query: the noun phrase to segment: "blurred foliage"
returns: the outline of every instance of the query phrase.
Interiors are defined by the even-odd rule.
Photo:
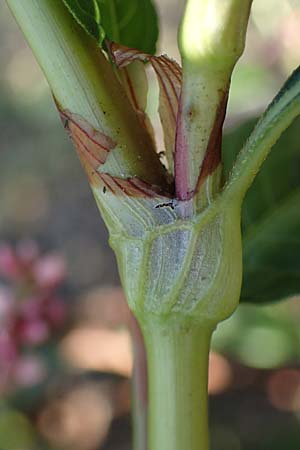
[[[36,435],[34,429],[31,424],[29,420],[22,414],[18,411],[3,407],[0,407],[0,440],[1,450],[20,450],[18,449],[35,450],[36,448]]]
[[[266,369],[272,369],[286,365],[292,364],[300,359],[300,327],[299,323],[300,311],[300,299],[296,297],[289,300],[273,305],[241,305],[231,318],[219,325],[213,337],[213,348],[223,354],[225,354],[247,366],[255,368]]]

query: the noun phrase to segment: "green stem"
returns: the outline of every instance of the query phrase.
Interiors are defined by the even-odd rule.
[[[184,14],[179,35],[179,46],[183,64],[183,83],[180,106],[181,113],[177,133],[177,138],[175,154],[175,180],[177,197],[182,200],[189,200],[202,185],[197,201],[200,206],[209,204],[215,189],[219,191],[220,167],[222,129],[226,108],[231,76],[234,66],[243,52],[247,27],[252,0],[187,0]],[[205,187],[202,183],[209,177],[213,177]]]
[[[132,313],[130,317],[130,328],[132,339],[134,362],[132,384],[132,412],[133,434],[133,450],[147,450],[147,421],[148,405],[147,362],[144,341],[139,325]]]
[[[92,126],[111,138],[117,143],[117,147],[110,155],[110,166],[116,176],[129,176],[136,175],[153,184],[165,185],[165,173],[157,155],[154,151],[151,140],[143,128],[114,72],[112,67],[103,54],[96,41],[87,34],[76,22],[61,0],[6,0],[9,6],[26,37],[47,79],[53,93],[62,108],[81,116]]]
[[[208,417],[207,405],[208,401],[207,385],[208,379],[208,358],[212,329],[208,324],[194,325],[187,327],[168,321],[164,323],[153,320],[143,327],[147,353],[149,385],[149,420],[148,424],[149,442],[149,450],[208,450],[209,446]]]

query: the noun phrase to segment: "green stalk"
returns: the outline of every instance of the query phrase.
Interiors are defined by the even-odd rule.
[[[109,169],[117,176],[128,176],[137,175],[145,180],[158,185],[164,185],[164,171],[158,157],[154,151],[150,139],[141,126],[139,121],[131,106],[125,93],[116,77],[113,69],[94,40],[77,24],[61,0],[6,0],[27,39],[48,81],[54,95],[61,107],[81,116],[92,126],[117,142],[117,147],[109,156]]]
[[[144,339],[137,321],[133,314],[130,317],[130,328],[132,339],[132,345],[134,361],[133,367],[132,386],[132,406],[131,410],[133,430],[133,449],[138,450],[147,450],[147,427],[148,405],[148,387],[147,364],[146,352],[144,343]]]
[[[185,326],[168,320],[164,322],[159,322],[154,319],[146,324],[143,328],[146,344],[148,362],[149,384],[149,420],[148,424],[149,444],[148,450],[209,450],[209,445],[207,393],[208,371],[208,357],[212,328],[207,324]]]
[[[175,160],[175,177],[177,197],[182,200],[189,200],[201,185],[202,191],[196,200],[198,204],[198,209],[210,203],[214,194],[220,187],[220,171],[222,127],[225,115],[231,76],[234,67],[244,49],[246,32],[252,0],[188,0],[179,35],[179,46],[182,58],[183,68],[183,84],[180,109],[181,115],[177,137]]]
[[[209,148],[213,156],[220,148],[220,133],[231,71],[243,48],[251,0],[188,0],[181,36],[181,51],[183,59],[183,90],[176,151],[175,172],[177,196],[175,203],[164,197],[136,198],[107,192],[100,185],[93,186],[94,195],[110,232],[110,242],[116,253],[123,286],[131,309],[139,321],[146,344],[149,382],[148,450],[208,450],[207,388],[209,344],[214,325],[230,315],[237,305],[240,293],[242,269],[239,203],[228,203],[224,195],[204,210],[205,205],[212,201],[211,195],[218,186],[221,166],[209,161],[204,177],[214,176],[205,192],[205,196],[194,212],[187,204],[186,211],[190,214],[182,214],[180,200],[190,201],[199,181]],[[113,70],[97,45],[76,22],[60,0],[7,0],[45,73],[54,95],[62,108],[81,116],[94,127],[115,141],[117,145],[110,153],[101,169],[109,168],[111,176],[124,178],[132,176],[162,187],[167,183],[164,170],[152,147],[150,139],[141,126]],[[139,390],[136,397],[143,419],[147,412]],[[144,443],[145,429],[136,434],[136,441]],[[206,26],[213,15],[216,21],[213,27]],[[200,30],[199,43],[195,33]]]

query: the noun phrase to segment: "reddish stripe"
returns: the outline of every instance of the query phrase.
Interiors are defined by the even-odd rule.
[[[83,146],[85,150],[93,159],[99,163],[99,165],[101,165],[105,163],[106,158],[102,161],[100,160],[94,155],[80,138],[81,137],[77,136],[77,139],[82,146]],[[76,141],[75,142],[76,144]]]
[[[206,178],[207,176],[211,175],[218,166],[221,161],[222,134],[222,130],[225,117],[228,99],[228,95],[229,87],[223,95],[223,97],[220,102],[219,107],[216,113],[215,123],[211,133],[205,156],[202,164],[199,177],[197,181],[196,190],[200,188],[199,187]]]
[[[72,116],[67,114],[64,110],[59,109],[60,115],[65,119],[70,122],[78,129],[90,140],[98,146],[104,150],[108,152],[113,149],[116,145],[116,144],[110,137],[106,136],[99,131],[91,127],[95,133],[96,132],[99,136],[104,136],[105,140],[110,141],[110,145],[111,146],[107,147],[106,146],[101,144],[97,141],[85,130],[75,121]],[[84,121],[86,120],[84,118],[79,118]],[[68,127],[70,131],[71,133],[71,129]]]
[[[176,103],[178,103],[178,100],[179,94],[176,89],[175,84],[173,81],[171,76],[170,75],[170,71],[167,69],[165,69],[162,63],[159,58],[156,58],[155,61],[159,66],[161,70],[167,79],[172,90],[173,90],[174,96],[176,100]],[[154,65],[153,66],[154,68]]]
[[[158,196],[160,197],[170,199],[168,198],[173,198],[173,195],[167,192],[162,192],[160,188],[155,186],[153,186],[137,177],[133,177],[130,181],[136,185],[139,189],[143,189],[147,196],[153,197]]]
[[[178,64],[174,61],[171,60],[167,57],[163,55],[159,58],[161,62],[163,62],[167,65],[169,70],[173,73],[174,77],[176,77],[178,84],[181,85],[182,79],[182,73],[181,69]]]
[[[135,186],[131,179],[127,179],[123,181],[130,187],[130,195],[135,196],[139,196],[137,195],[145,194],[139,188]]]
[[[150,192],[145,191],[145,190],[138,185],[136,184],[137,180],[138,179],[134,178],[132,179],[128,179],[128,182],[135,187],[138,192],[143,194],[147,197],[153,197],[155,193],[155,192],[150,190]]]
[[[121,68],[127,65],[132,61],[133,61],[138,58],[139,59],[145,60],[149,59],[147,55],[138,51],[134,51],[123,53],[121,53],[121,58],[118,54],[119,50],[118,52],[114,53],[115,59],[118,66],[119,67]]]
[[[73,124],[73,125],[83,133],[88,139],[89,140],[102,149],[107,152],[108,152],[113,149],[116,145],[112,140],[110,144],[114,146],[110,147],[105,147],[105,146],[101,144],[92,137],[91,136],[88,132],[81,127],[80,128],[79,124],[72,119],[71,118],[69,119]],[[110,140],[110,138],[105,136],[104,134],[105,138],[105,139]],[[95,130],[100,136],[101,134],[99,131]]]
[[[110,183],[112,181],[114,181],[110,175],[104,174],[100,174],[103,181],[108,190],[110,190],[114,196],[115,194],[116,196],[116,192],[112,187]]]
[[[173,118],[174,122],[176,122],[176,118],[177,112],[174,111],[173,104],[167,88],[160,72],[155,69],[157,76],[158,77],[160,81],[160,85],[164,92],[166,96],[167,100],[169,104],[169,108],[171,111]]]
[[[128,85],[133,104],[136,110],[141,110],[138,103],[133,86],[131,82],[131,80],[128,74],[128,70],[126,68],[122,69],[124,70],[126,78],[126,81]]]
[[[114,177],[112,178],[114,182],[119,188],[122,192],[123,193],[129,195],[125,187],[121,185],[123,184],[119,181],[122,180],[116,177]]]
[[[96,133],[101,137],[103,136],[106,141],[110,141],[109,147],[104,146],[106,145],[101,144],[92,137],[87,131],[82,128],[79,124],[72,116],[67,114],[64,110],[59,110],[61,116],[69,122],[70,122],[78,129],[90,140],[96,145],[100,147],[104,150],[108,152],[113,149],[116,145],[116,143],[109,137],[105,135],[99,131],[93,128],[88,124],[90,128],[92,128],[93,132]],[[85,119],[81,117],[80,116],[80,120],[85,121]],[[70,132],[72,131],[69,126],[68,128]]]

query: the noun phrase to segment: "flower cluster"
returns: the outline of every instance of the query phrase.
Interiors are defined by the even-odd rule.
[[[47,343],[56,331],[62,327],[66,318],[66,307],[63,300],[57,293],[58,288],[65,278],[66,272],[65,263],[61,255],[57,253],[52,253],[41,255],[36,243],[32,241],[21,241],[15,248],[5,243],[0,244],[0,392],[9,390],[14,386],[29,386],[42,381],[46,374],[46,365],[36,350],[43,344]]]

